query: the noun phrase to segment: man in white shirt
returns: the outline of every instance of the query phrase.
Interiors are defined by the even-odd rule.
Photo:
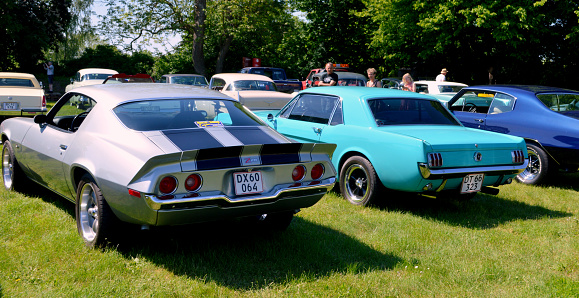
[[[436,77],[436,81],[438,82],[442,82],[446,81],[446,76],[447,72],[448,72],[446,68],[444,68],[440,71],[442,72]]]

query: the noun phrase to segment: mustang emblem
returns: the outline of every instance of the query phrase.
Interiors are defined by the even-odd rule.
[[[480,152],[475,152],[474,156],[474,160],[478,162],[482,160],[482,153]]]

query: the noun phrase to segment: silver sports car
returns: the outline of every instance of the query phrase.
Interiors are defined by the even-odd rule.
[[[38,115],[33,118],[14,118],[3,121],[0,127],[3,145],[2,158],[2,175],[5,188],[19,190],[30,179],[74,202],[78,231],[89,247],[105,244],[123,222],[147,226],[174,225],[242,217],[256,217],[272,228],[285,229],[298,209],[313,206],[334,185],[336,172],[331,163],[331,156],[336,146],[331,144],[297,143],[289,140],[266,125],[238,102],[216,91],[184,85],[164,84],[115,84],[82,87],[65,94],[46,115]]]

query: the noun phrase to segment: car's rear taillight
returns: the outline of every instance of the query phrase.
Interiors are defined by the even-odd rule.
[[[299,165],[295,167],[292,172],[292,179],[297,182],[298,182],[304,179],[306,173],[306,169],[303,165]]]
[[[44,94],[42,97],[42,102],[41,104],[44,109],[46,106],[46,98]]]
[[[177,181],[175,177],[171,176],[166,176],[160,181],[159,186],[159,191],[163,194],[169,194],[173,193],[176,189],[177,187]]]
[[[193,192],[197,191],[201,188],[202,184],[202,177],[198,174],[192,174],[188,176],[185,182],[185,187],[187,191]]]
[[[310,175],[311,173],[311,177],[313,180],[317,180],[320,179],[323,175],[325,170],[323,165],[321,164],[316,164],[312,169]]]
[[[442,156],[440,153],[429,153],[428,156],[428,163],[429,167],[440,167],[443,165],[443,161]]]
[[[515,150],[511,152],[512,157],[512,161],[513,163],[517,163],[521,164],[524,163],[524,158],[525,160],[524,154],[522,150]]]

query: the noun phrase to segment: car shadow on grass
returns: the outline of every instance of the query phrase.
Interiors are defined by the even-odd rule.
[[[546,217],[557,218],[572,216],[570,213],[552,210],[539,206],[530,205],[523,202],[503,199],[500,195],[496,196],[478,193],[474,198],[468,201],[446,200],[439,199],[429,196],[414,194],[397,194],[381,201],[376,204],[377,208],[390,211],[398,211],[413,214],[425,218],[445,223],[456,226],[460,226],[473,229],[486,229],[493,228],[505,223],[517,220],[533,220]]]
[[[255,225],[239,221],[208,223],[176,227],[163,227],[133,234],[132,239],[125,237],[125,243],[120,243],[116,249],[129,259],[136,257],[143,258],[176,274],[186,276],[192,279],[204,279],[235,290],[261,289],[273,285],[312,280],[338,274],[355,273],[392,269],[403,260],[394,255],[380,252],[341,232],[308,221],[296,216],[288,229],[283,232],[269,232],[255,228]]]
[[[576,182],[579,181],[579,173],[572,173],[556,172],[547,177],[548,179],[539,186],[544,187],[553,187],[565,189],[570,189],[575,191],[579,191],[579,184]]]

